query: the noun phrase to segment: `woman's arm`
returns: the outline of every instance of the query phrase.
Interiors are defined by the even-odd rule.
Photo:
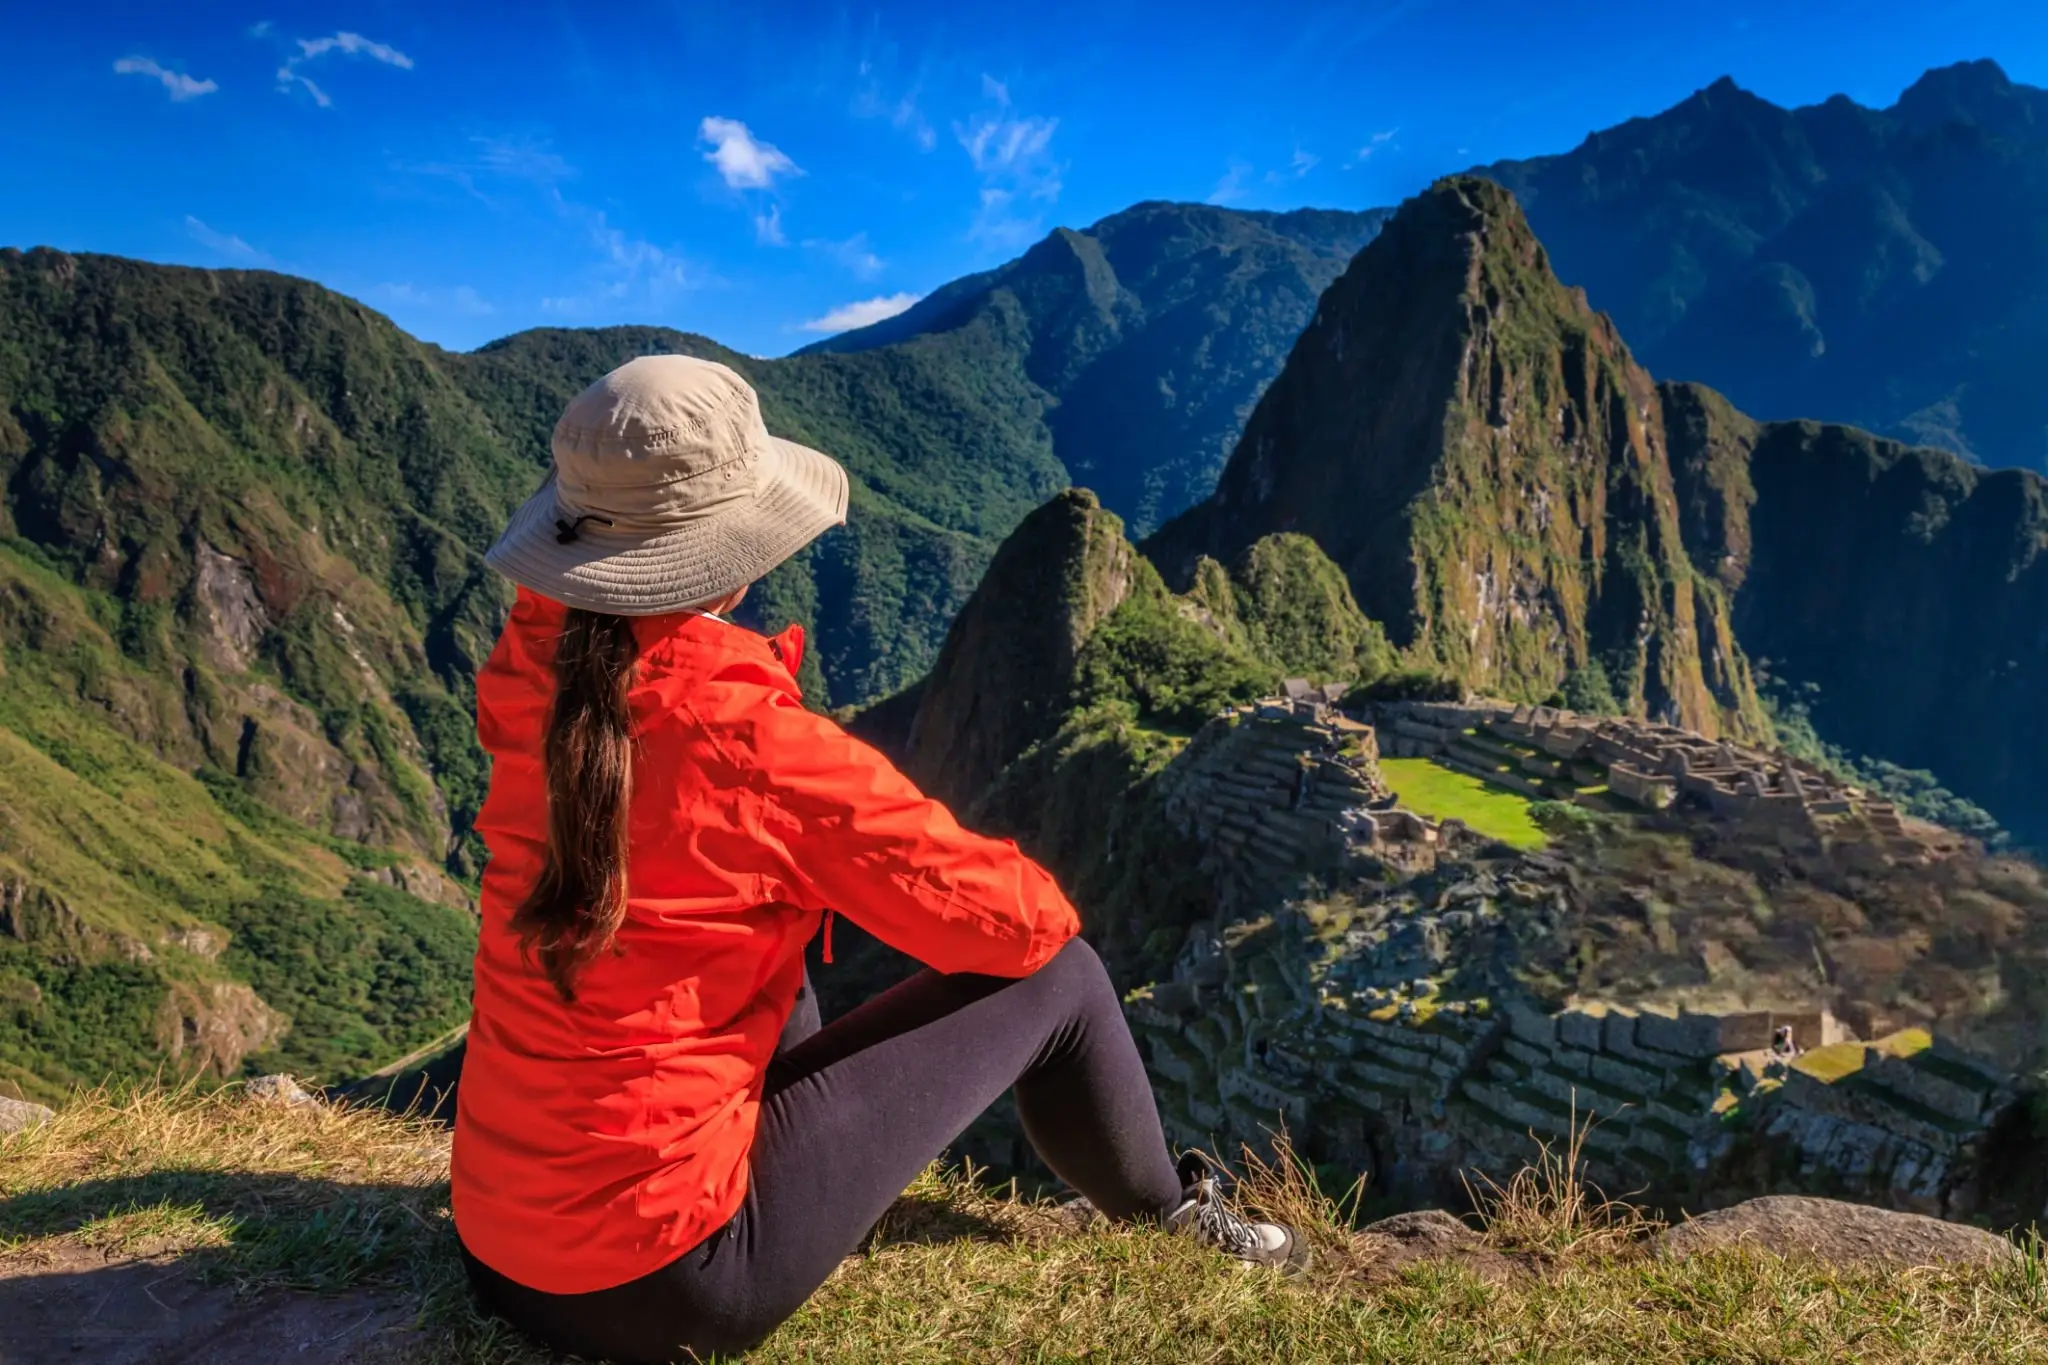
[[[1078,915],[1049,874],[1008,840],[986,838],[963,829],[945,806],[926,796],[883,755],[784,695],[765,706],[748,708],[744,730],[728,736],[729,759],[746,769],[746,782],[761,800],[761,834],[777,851],[797,903],[841,913],[881,940],[943,972],[972,972],[1012,977],[1029,975],[1079,930]]]

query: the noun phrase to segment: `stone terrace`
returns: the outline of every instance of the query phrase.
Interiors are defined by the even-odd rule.
[[[1283,695],[1225,711],[1199,731],[1181,757],[1166,812],[1205,847],[1204,865],[1217,877],[1228,909],[1242,914],[1269,907],[1298,890],[1304,877],[1337,880],[1433,868],[1439,855],[1477,841],[1457,821],[1440,824],[1401,808],[1379,772],[1376,729],[1333,705],[1339,690],[1290,680]]]
[[[1467,1171],[1504,1178],[1533,1156],[1535,1139],[1559,1144],[1580,1124],[1590,1176],[1610,1192],[1640,1190],[1694,1208],[1760,1193],[1824,1189],[1895,1207],[1955,1217],[1970,1214],[1980,1197],[1975,1163],[1987,1132],[2018,1099],[2016,1079],[1915,1029],[1864,1044],[1823,1010],[1669,1013],[1593,1001],[1547,1011],[1510,988],[1495,998],[1453,991],[1454,963],[1491,955],[1490,933],[1507,917],[1550,914],[1555,896],[1542,882],[1478,872],[1370,927],[1322,923],[1298,909],[1194,937],[1170,980],[1135,992],[1126,1006],[1148,1056],[1171,1138],[1214,1150],[1285,1127],[1313,1158],[1372,1173],[1374,1192],[1412,1203],[1454,1198]]]

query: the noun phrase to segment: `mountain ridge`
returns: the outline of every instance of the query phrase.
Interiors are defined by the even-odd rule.
[[[445,1028],[464,960],[464,886],[479,851],[465,834],[486,777],[465,690],[505,608],[478,557],[509,509],[539,483],[549,427],[569,397],[611,366],[648,348],[710,355],[740,368],[760,390],[771,429],[841,455],[854,473],[855,520],[759,585],[751,618],[815,628],[803,682],[815,705],[844,706],[898,693],[898,723],[999,546],[1043,502],[1074,481],[1139,530],[1209,490],[1282,362],[1385,211],[1267,214],[1150,202],[1076,231],[1062,228],[1009,264],[947,285],[897,323],[768,362],[666,328],[534,329],[456,354],[415,341],[364,304],[272,272],[157,267],[106,256],[0,251],[0,1081],[86,1076],[153,1061],[187,1037],[219,1037],[204,1067],[231,1072],[245,1054],[317,1073],[389,1059]],[[1135,596],[1114,609],[1073,661],[1098,698],[1137,708],[1128,757],[1150,754],[1179,719],[1285,665],[1315,674],[1377,673],[1422,642],[1427,665],[1734,727],[1757,725],[1751,660],[1763,687],[1818,725],[1822,738],[1949,777],[2029,840],[2048,828],[2029,777],[2044,742],[2026,702],[2042,672],[2035,565],[2043,541],[2040,481],[1973,473],[1959,461],[1837,426],[1754,421],[1713,393],[1632,370],[1616,331],[1548,282],[1544,317],[1566,319],[1578,360],[1525,365],[1480,282],[1464,317],[1524,393],[1465,376],[1459,448],[1472,454],[1443,498],[1409,489],[1392,563],[1354,577],[1289,526],[1194,547],[1184,596],[1132,566]],[[1747,337],[1734,378],[1817,395],[1816,409],[1857,397],[1835,375],[1859,366],[1887,384],[1938,382],[1878,417],[1983,455],[1992,426],[2026,435],[2037,338],[2009,267],[2042,245],[2030,213],[2042,95],[1981,64],[1929,73],[1889,113],[1842,101],[1787,113],[1720,81],[1680,109],[1595,135],[1563,157],[1524,164],[1535,189],[1529,257],[1583,275],[1573,259],[1628,268],[1590,282],[1592,306],[1656,305],[1659,289],[1699,274],[1651,348]],[[1558,476],[1554,504],[1639,510],[1571,520],[1579,545],[1487,497],[1516,441],[1525,452],[1571,444],[1535,416],[1496,422],[1539,390],[1568,400],[1582,434],[1594,418],[1629,428],[1612,460]],[[1673,205],[1700,194],[1673,132],[1693,128],[1735,186],[1669,232]],[[1098,730],[1043,733],[1027,716],[1032,762],[1108,752]],[[1599,158],[1656,162],[1581,204],[1567,189]],[[1797,508],[1840,507],[1830,538],[1801,535]],[[1776,218],[1748,203],[1785,181],[1800,192]],[[1926,352],[1978,354],[1967,369],[1911,370]],[[1347,313],[1354,336],[1376,325],[1377,299]],[[1900,621],[1941,642],[1918,660]],[[1642,224],[1617,233],[1616,204],[1641,208]],[[2001,723],[2020,739],[2002,755],[1987,736]],[[371,943],[397,967],[334,946]]]
[[[955,331],[988,312],[1013,308],[1027,338],[1025,372],[1047,395],[1047,421],[1055,450],[1073,480],[1094,490],[1106,505],[1143,532],[1205,495],[1260,392],[1274,374],[1322,291],[1384,220],[1385,212],[1308,209],[1271,213],[1148,200],[1081,229],[1058,228],[1011,263],[943,286],[900,316],[806,346],[798,355],[864,351]]]
[[[1916,444],[1933,444],[1989,465],[2048,468],[2048,402],[2029,379],[2048,349],[2040,280],[2048,277],[2048,237],[2037,226],[2048,205],[2048,91],[2012,82],[1994,62],[1977,60],[1926,71],[1889,108],[1871,109],[1841,96],[1787,110],[1723,78],[1666,110],[1594,132],[1569,152],[1473,168],[1516,193],[1565,281],[1585,287],[1654,374],[1710,385],[1759,418],[1831,420]]]

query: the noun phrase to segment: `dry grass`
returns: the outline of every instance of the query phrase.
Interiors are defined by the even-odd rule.
[[[1610,1199],[1584,1180],[1583,1144],[1595,1121],[1589,1116],[1582,1122],[1575,1105],[1562,1150],[1538,1137],[1536,1162],[1519,1170],[1504,1185],[1482,1172],[1464,1184],[1485,1226],[1488,1240],[1499,1249],[1552,1255],[1607,1256],[1638,1248],[1664,1226],[1636,1206]]]
[[[2038,1244],[1996,1271],[1862,1271],[1739,1253],[1682,1262],[1613,1254],[1641,1233],[1624,1212],[1575,1182],[1571,1148],[1488,1194],[1489,1238],[1501,1247],[1542,1250],[1543,1272],[1492,1284],[1441,1264],[1409,1267],[1390,1283],[1368,1283],[1340,1200],[1326,1196],[1300,1161],[1247,1159],[1237,1193],[1246,1204],[1299,1223],[1317,1243],[1318,1268],[1293,1280],[1236,1266],[1177,1236],[1101,1225],[1078,1232],[1049,1207],[985,1189],[959,1172],[927,1171],[862,1250],[755,1357],[761,1361],[1344,1360],[1719,1361],[2019,1361],[2048,1359],[2048,1282]],[[225,1094],[141,1088],[82,1094],[47,1126],[0,1140],[0,1275],[32,1272],[38,1256],[67,1241],[175,1256],[236,1291],[373,1289],[415,1310],[412,1359],[451,1362],[538,1362],[509,1332],[472,1314],[455,1259],[446,1199],[447,1136],[430,1125],[374,1111],[262,1106]]]

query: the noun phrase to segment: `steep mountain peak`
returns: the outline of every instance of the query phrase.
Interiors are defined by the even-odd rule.
[[[1201,554],[1227,561],[1276,530],[1306,533],[1344,570],[1360,606],[1418,661],[1443,669],[1477,690],[1541,701],[1576,671],[1600,670],[1627,705],[1707,731],[1755,728],[1756,699],[1715,590],[1695,575],[1682,547],[1655,385],[1631,359],[1612,325],[1558,280],[1513,196],[1489,179],[1449,177],[1406,203],[1327,294],[1284,369],[1257,408],[1211,500],[1170,525],[1145,547],[1172,583],[1187,584]]]
[[[904,757],[904,768],[932,794],[963,805],[986,789],[1001,770],[1034,742],[1051,733],[1062,717],[1079,652],[1098,623],[1122,603],[1133,587],[1137,558],[1119,520],[1087,489],[1068,489],[1026,517],[996,553],[984,577],[952,625],[911,722]]]

